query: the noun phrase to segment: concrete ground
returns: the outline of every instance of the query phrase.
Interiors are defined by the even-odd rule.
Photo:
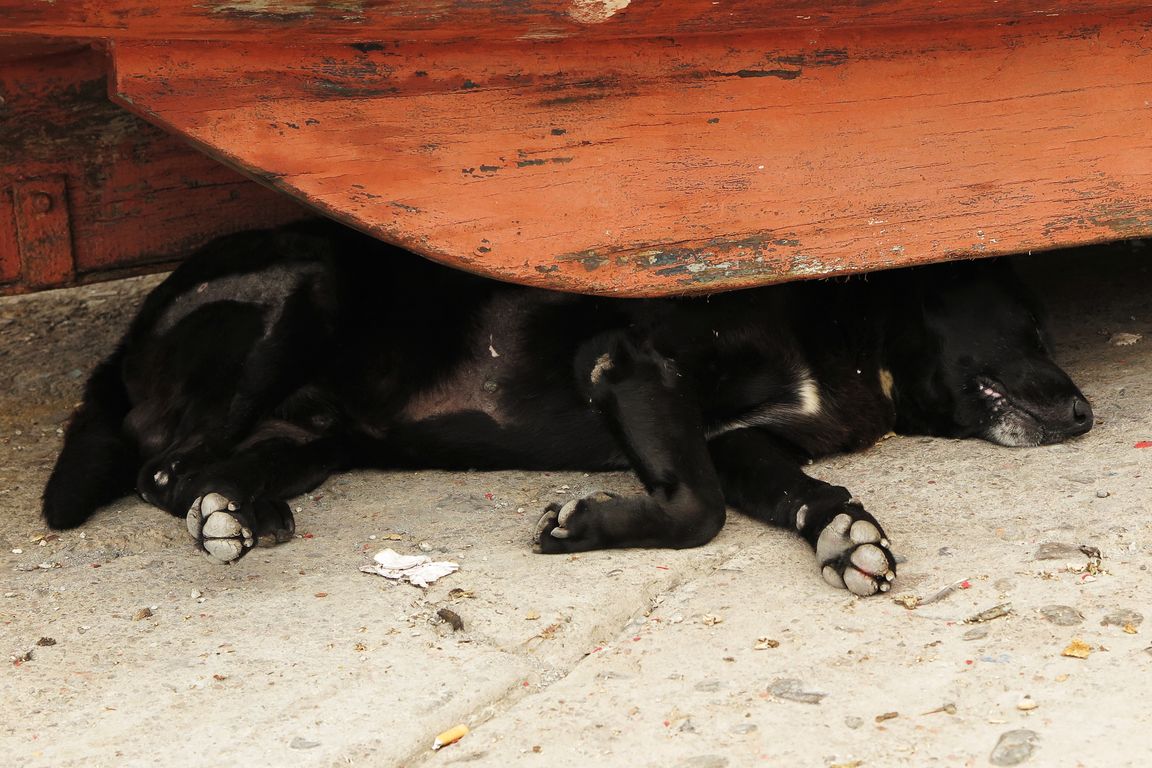
[[[0,301],[0,764],[7,766],[548,766],[986,766],[1144,766],[1152,753],[1150,613],[1152,517],[1152,431],[1152,250],[1124,245],[1025,261],[1050,301],[1060,358],[1095,406],[1099,425],[1083,439],[1049,448],[1009,449],[973,441],[893,437],[863,454],[821,461],[812,473],[851,488],[884,523],[904,564],[892,595],[859,600],[824,585],[800,540],[734,516],[716,542],[694,551],[606,551],[570,557],[533,556],[527,543],[542,505],[594,487],[629,489],[630,476],[557,473],[363,472],[341,476],[297,502],[298,538],[224,568],[194,553],[182,522],[129,498],[113,504],[82,529],[52,535],[38,520],[38,496],[60,443],[60,428],[93,364],[108,351],[154,277]],[[424,590],[358,572],[382,547],[458,562],[461,570]],[[433,737],[458,723],[472,728],[460,742],[433,753]],[[925,598],[962,579],[968,586],[913,610],[908,595]],[[458,632],[438,612],[447,608],[464,623]]]

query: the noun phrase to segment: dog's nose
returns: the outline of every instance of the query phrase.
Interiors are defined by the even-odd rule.
[[[1071,410],[1071,425],[1070,434],[1075,435],[1082,434],[1090,430],[1093,425],[1093,412],[1089,403],[1082,396],[1074,396],[1072,401]]]

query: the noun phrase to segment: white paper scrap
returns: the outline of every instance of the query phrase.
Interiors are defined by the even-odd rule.
[[[385,549],[374,555],[375,565],[360,566],[360,571],[379,575],[393,580],[406,581],[418,587],[426,587],[437,580],[458,570],[458,564],[450,562],[433,562],[430,557],[423,555],[401,555],[390,549]]]

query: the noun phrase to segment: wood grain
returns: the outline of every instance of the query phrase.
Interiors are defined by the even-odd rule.
[[[705,292],[783,280],[1152,234],[1152,13],[1139,17],[1089,16],[1036,18],[1009,25],[968,26],[944,36],[935,26],[887,30],[866,27],[652,38],[440,45],[407,40],[376,45],[227,42],[115,43],[117,97],[134,111],[194,141],[211,154],[364,230],[450,264],[505,279],[571,290],[628,295]]]

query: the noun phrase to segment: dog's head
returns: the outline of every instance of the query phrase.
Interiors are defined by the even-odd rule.
[[[1094,423],[1091,406],[1065,372],[1052,361],[1037,306],[1006,262],[1000,259],[950,263],[906,272],[895,300],[904,310],[893,313],[893,324],[888,330],[886,356],[891,371],[898,432],[958,437],[980,437],[1002,445],[1021,446],[1057,443],[1088,431]]]

